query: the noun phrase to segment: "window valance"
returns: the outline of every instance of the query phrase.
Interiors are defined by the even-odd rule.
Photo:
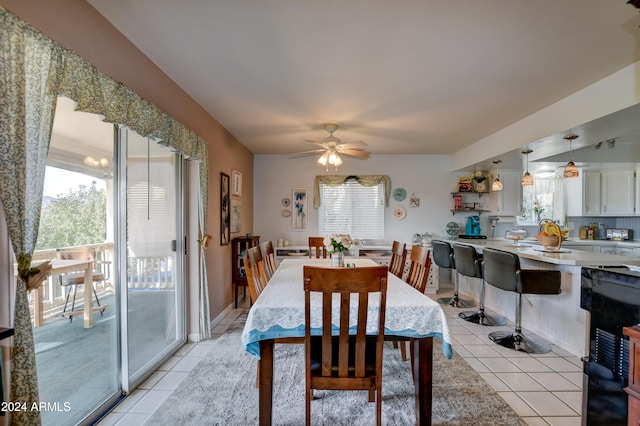
[[[23,43],[28,60],[38,64],[45,56],[49,70],[46,86],[47,94],[55,96],[66,96],[78,103],[77,110],[104,116],[104,121],[129,127],[144,137],[150,136],[160,139],[160,143],[173,148],[190,158],[199,162],[200,190],[204,207],[208,205],[208,178],[208,147],[205,140],[128,87],[108,76],[82,58],[75,52],[65,48],[0,6],[0,36],[9,43]],[[4,58],[10,62],[23,59],[10,57],[12,53],[17,55],[17,51],[8,49]]]
[[[321,206],[320,187],[320,183],[321,183],[331,186],[336,186],[344,184],[349,179],[353,179],[364,186],[373,186],[383,184],[385,196],[384,197],[385,207],[388,207],[390,194],[390,178],[386,175],[361,175],[357,176],[351,175],[319,175],[315,177],[314,184],[314,207],[317,208]]]

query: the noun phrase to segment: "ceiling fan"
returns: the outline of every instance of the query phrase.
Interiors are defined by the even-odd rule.
[[[368,145],[362,141],[358,141],[346,143],[342,143],[340,139],[332,134],[340,127],[336,124],[328,123],[323,126],[329,135],[320,141],[306,140],[305,141],[317,146],[318,149],[291,154],[290,158],[294,158],[315,155],[322,153],[318,161],[319,164],[326,166],[328,171],[329,164],[337,167],[342,164],[342,160],[339,155],[346,155],[361,159],[367,159],[371,153],[363,149]]]

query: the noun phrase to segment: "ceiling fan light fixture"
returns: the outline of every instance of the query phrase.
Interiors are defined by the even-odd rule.
[[[527,149],[521,152],[526,155],[526,171],[521,180],[521,185],[524,186],[533,186],[533,176],[529,173],[528,166],[528,155],[533,151],[529,149]]]
[[[330,153],[326,152],[322,154],[322,156],[318,159],[318,163],[323,166],[326,166],[328,162],[329,154]]]
[[[579,176],[579,171],[577,167],[572,160],[572,141],[578,138],[580,136],[573,134],[569,134],[562,138],[569,141],[570,149],[570,158],[567,164],[564,169],[564,178],[574,178]]]

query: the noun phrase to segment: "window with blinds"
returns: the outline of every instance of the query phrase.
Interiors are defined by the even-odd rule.
[[[344,184],[337,186],[331,186],[320,183],[320,195],[322,202],[318,210],[319,222],[319,232],[323,235],[334,233],[346,233],[355,239],[384,241],[384,187],[382,183],[371,187],[363,186],[354,179],[348,179]]]

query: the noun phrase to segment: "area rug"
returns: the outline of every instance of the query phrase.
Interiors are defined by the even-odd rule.
[[[256,359],[245,353],[240,341],[240,337],[246,316],[240,316],[224,335],[218,338],[210,351],[147,421],[146,425],[258,425],[258,391],[256,387]],[[441,354],[439,342],[434,342],[433,393],[432,425],[503,425],[507,426],[526,425],[497,393],[458,355],[449,361]],[[276,345],[274,350],[273,425],[302,425],[305,419],[305,385],[304,350],[302,345]],[[387,343],[384,350],[383,387],[383,425],[415,425],[415,402],[409,362],[402,361],[399,351]],[[368,393],[359,391],[317,391],[311,408],[313,425],[375,425],[375,403],[368,403]]]

